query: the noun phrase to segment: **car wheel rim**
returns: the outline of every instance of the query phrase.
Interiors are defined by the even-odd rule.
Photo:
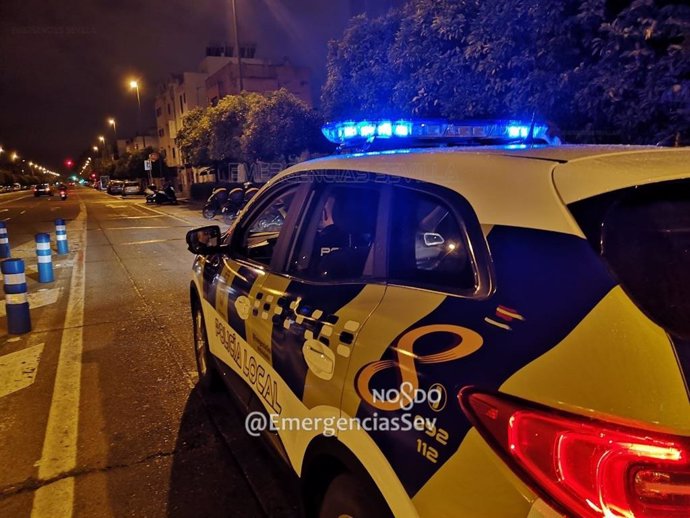
[[[199,309],[195,313],[195,352],[200,376],[204,376],[207,371],[206,358],[205,354],[206,346],[205,332],[203,322],[203,318]]]

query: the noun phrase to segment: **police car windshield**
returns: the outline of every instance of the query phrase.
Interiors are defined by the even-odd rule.
[[[672,335],[690,340],[690,179],[654,184],[610,193],[572,205],[571,209],[589,240],[600,253],[624,289],[644,312]]]

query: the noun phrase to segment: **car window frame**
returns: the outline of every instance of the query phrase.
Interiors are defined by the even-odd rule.
[[[386,251],[386,276],[388,285],[431,292],[440,293],[449,296],[482,300],[490,297],[496,290],[494,266],[487,240],[477,216],[469,201],[457,191],[421,180],[413,180],[404,182],[399,181],[392,185],[389,203],[392,210],[394,194],[396,189],[405,189],[417,191],[426,196],[437,199],[450,210],[451,215],[455,218],[460,227],[468,247],[469,257],[475,273],[477,282],[474,289],[456,289],[429,283],[416,283],[412,280],[398,279],[391,279],[388,273],[388,259],[392,252],[392,234],[395,221],[390,209],[386,215],[387,220]]]
[[[239,263],[268,272],[279,272],[286,259],[287,244],[290,243],[296,231],[295,224],[300,214],[304,209],[304,203],[309,187],[302,174],[285,177],[253,197],[248,206],[243,210],[235,224],[229,230],[229,245],[225,254],[229,258]],[[268,265],[239,254],[238,244],[254,218],[274,202],[276,198],[296,184],[295,198],[291,204],[281,230],[285,228],[285,232],[281,232],[275,245],[271,261]]]

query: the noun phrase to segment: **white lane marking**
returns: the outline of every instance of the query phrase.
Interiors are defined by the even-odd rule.
[[[150,207],[144,206],[139,206],[140,209],[145,209],[153,212],[157,214],[175,219],[176,219],[183,222],[188,225],[192,225],[194,224],[189,221],[184,219],[177,216],[159,211]]]
[[[102,229],[107,231],[114,230],[138,230],[159,229],[163,229],[180,228],[173,226],[129,226],[125,227],[110,227]]]
[[[54,211],[61,209],[61,207],[59,206],[55,206],[57,207],[53,207],[49,210]]]
[[[6,208],[2,209],[0,209],[0,213],[3,212],[7,212],[10,210]]]
[[[158,218],[166,216],[164,215],[155,215],[135,216],[118,215],[114,217],[102,218],[105,219],[109,219],[113,220],[114,219],[120,220],[139,219],[143,219]]]
[[[28,294],[28,301],[31,309],[37,308],[56,303],[63,288],[52,288]],[[0,301],[0,317],[6,316],[6,306],[5,301]]]
[[[33,384],[44,345],[42,342],[41,344],[12,353],[0,357],[0,398],[4,397],[27,387]]]
[[[22,215],[26,213],[26,210],[22,210],[20,213],[20,215]]]
[[[129,242],[125,242],[117,244],[117,245],[122,246],[139,245],[152,244],[166,242],[175,241],[179,241],[183,239],[181,238],[177,238],[179,239],[158,239],[139,241]]]
[[[0,202],[0,205],[4,205],[10,203],[11,203],[24,199],[28,198],[33,197],[33,195],[30,195],[26,196],[22,196],[15,198],[14,198],[11,200]]]
[[[51,404],[41,458],[38,464],[38,477],[41,481],[54,479],[76,468],[81,374],[82,360],[85,287],[86,211],[84,203],[80,201],[80,214],[74,221],[71,230],[73,242],[79,245],[74,262],[70,284],[70,289]],[[73,512],[74,490],[74,477],[66,477],[53,483],[41,487],[35,492],[31,518],[71,518]]]

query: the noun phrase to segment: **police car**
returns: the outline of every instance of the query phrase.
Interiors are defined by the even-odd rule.
[[[189,232],[188,247],[196,254],[190,291],[200,383],[209,390],[228,384],[249,413],[262,412],[275,424],[264,433],[302,479],[306,515],[324,517],[690,517],[690,398],[686,380],[690,370],[690,150],[647,147],[560,145],[545,126],[510,121],[458,124],[429,121],[351,121],[327,126],[323,132],[339,145],[355,142],[369,151],[327,157],[292,166],[265,185],[223,236],[217,226]],[[376,149],[376,143],[394,143],[395,150]]]

